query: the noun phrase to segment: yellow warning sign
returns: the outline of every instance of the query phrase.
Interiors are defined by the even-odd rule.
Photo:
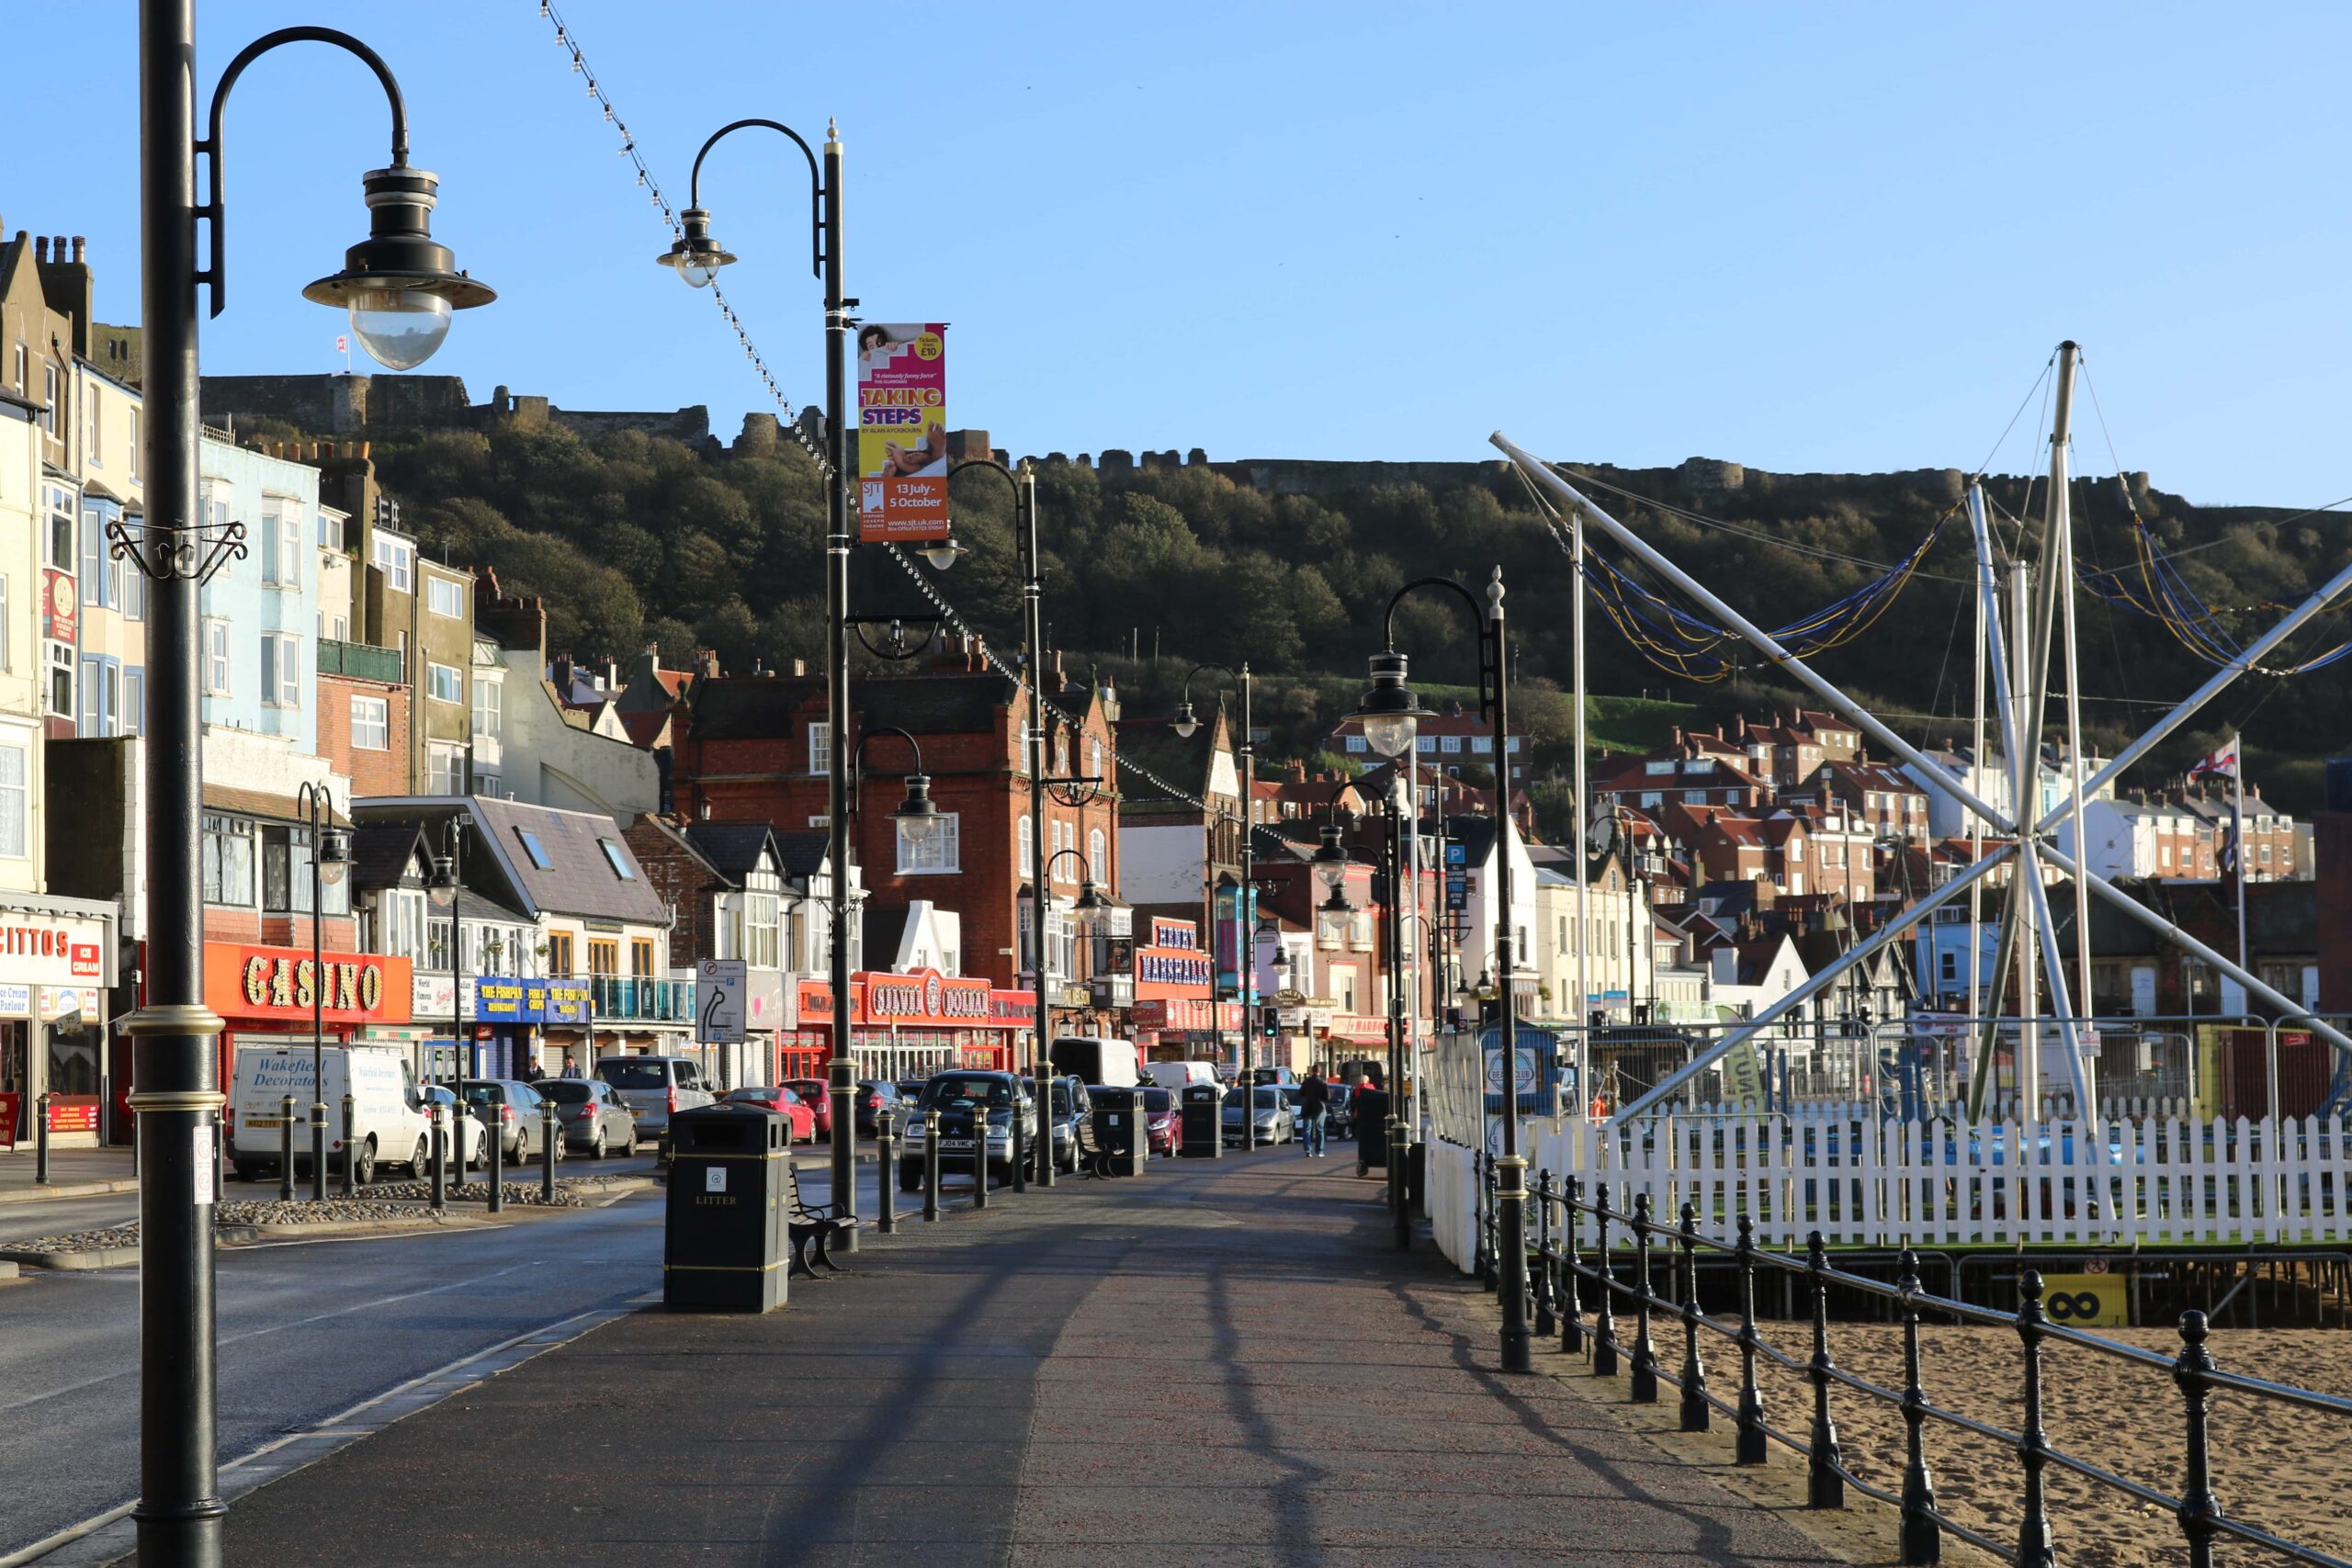
[[[2070,1327],[2124,1326],[2128,1322],[2128,1283],[2126,1278],[2110,1273],[2044,1275],[2043,1306],[2050,1321]]]

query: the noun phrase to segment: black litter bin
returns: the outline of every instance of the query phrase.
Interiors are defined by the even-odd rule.
[[[763,1313],[784,1305],[787,1295],[788,1216],[786,1201],[790,1122],[786,1117],[751,1105],[721,1104],[676,1112],[671,1119],[672,1160],[668,1181],[663,1273],[663,1303],[671,1309]]]
[[[1220,1085],[1207,1082],[1187,1084],[1180,1090],[1180,1153],[1183,1157],[1221,1158],[1223,1141],[1221,1119],[1224,1092]]]
[[[1120,1176],[1141,1174],[1148,1158],[1148,1140],[1138,1090],[1133,1088],[1107,1087],[1091,1089],[1092,1134],[1101,1156],[1104,1175]]]

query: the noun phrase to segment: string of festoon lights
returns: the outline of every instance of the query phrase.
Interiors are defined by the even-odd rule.
[[[568,55],[571,72],[584,78],[585,96],[600,108],[602,118],[619,138],[618,155],[628,160],[634,172],[636,186],[648,191],[649,205],[660,214],[673,242],[683,237],[683,226],[679,217],[573,32],[552,0],[536,0],[538,16],[551,24],[554,43]],[[829,474],[831,467],[821,446],[800,425],[791,400],[786,397],[741,317],[716,281],[707,290],[724,322],[732,331],[753,370],[777,407],[780,424],[823,471]]]

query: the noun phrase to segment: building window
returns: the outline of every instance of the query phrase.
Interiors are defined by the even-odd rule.
[[[25,393],[28,386],[28,349],[26,344],[19,342],[14,347],[14,385],[20,394]]]
[[[1104,767],[1104,749],[1102,741],[1098,738],[1091,741],[1091,758],[1090,775],[1098,779],[1105,779]]]
[[[503,682],[477,678],[473,685],[472,701],[472,733],[478,737],[495,739],[502,734]]]
[[[1345,748],[1348,752],[1355,754],[1363,754],[1368,752],[1368,743],[1365,737],[1360,733],[1351,733],[1345,738]]]
[[[263,633],[261,638],[261,693],[265,705],[288,708],[300,706],[300,638],[290,634]]]
[[[623,881],[637,881],[635,871],[618,842],[611,838],[600,838],[598,841],[605,856],[616,876]]]
[[[350,744],[356,750],[390,750],[389,718],[389,698],[355,695],[350,702]]]
[[[1105,835],[1099,828],[1090,832],[1088,850],[1088,866],[1092,879],[1099,883],[1106,881],[1107,863],[1105,858]]]
[[[123,671],[122,677],[121,734],[141,735],[144,733],[144,677],[142,670],[133,668]]]
[[[630,945],[630,973],[636,977],[650,978],[655,976],[656,949],[654,942],[649,938],[632,938]]]
[[[311,909],[312,876],[311,833],[308,825],[263,825],[259,830],[263,910],[272,913],[307,913]],[[347,883],[325,885],[322,912],[330,915],[348,913]]]
[[[141,482],[142,456],[141,446],[141,417],[140,410],[133,408],[128,413],[129,434],[127,457],[130,479],[134,483]]]
[[[1458,754],[1462,750],[1462,737],[1458,735],[1446,735],[1440,738],[1440,750],[1442,754]]]
[[[812,774],[825,774],[830,771],[831,752],[831,724],[826,722],[811,722],[808,728],[808,772]]]
[[[1018,820],[1017,834],[1019,875],[1034,879],[1035,874],[1035,850],[1033,820],[1025,815]]]
[[[740,955],[753,966],[776,967],[779,962],[780,899],[774,894],[748,893],[744,895],[743,938]]]
[[[463,747],[435,743],[428,747],[428,794],[444,795],[464,795],[465,759]]]
[[[49,684],[49,710],[52,715],[71,720],[74,716],[74,653],[70,647],[52,642],[48,644]]]
[[[571,977],[573,973],[573,936],[569,932],[552,931],[548,934],[548,975],[552,977]],[[547,863],[541,860],[540,863],[543,868]],[[526,840],[532,836],[526,834]]]
[[[940,813],[934,819],[934,827],[928,837],[919,841],[908,838],[903,823],[899,828],[897,838],[897,870],[899,874],[949,874],[960,872],[959,813]]]
[[[60,394],[58,371],[54,366],[45,364],[43,374],[43,406],[40,418],[40,426],[44,433],[53,438],[57,435],[57,412]]]
[[[0,746],[0,856],[19,860],[28,856],[28,750],[22,747]]]
[[[81,535],[79,569],[81,602],[85,606],[104,605],[107,575],[102,540],[102,517],[96,507],[85,507],[81,513]]]
[[[236,818],[209,814],[202,818],[201,867],[201,895],[205,903],[250,908],[254,904],[254,865],[253,824]]]
[[[473,795],[490,798],[503,798],[502,781],[499,774],[477,771],[474,776]]]
[[[374,540],[373,563],[385,574],[390,590],[402,593],[412,593],[415,548],[409,542],[379,535]]]
[[[323,550],[340,553],[345,549],[344,527],[345,518],[324,510],[316,514],[316,534],[318,546]]]
[[[266,496],[261,522],[262,573],[264,583],[284,589],[299,589],[302,581],[301,561],[303,550],[299,515],[287,500]]]
[[[12,579],[5,575],[0,575],[0,671],[13,671],[13,641],[10,617],[12,609],[10,585]]]
[[[587,942],[589,972],[594,976],[616,977],[619,973],[619,945],[616,940],[591,938]]]
[[[232,689],[232,666],[229,623],[225,620],[208,619],[204,622],[205,670],[205,694],[210,695],[228,696]]]
[[[428,608],[431,613],[453,619],[463,619],[465,613],[465,594],[462,583],[449,579],[428,576],[426,580]]]
[[[534,867],[542,870],[551,869],[551,862],[537,834],[529,829],[516,829],[516,834]]]
[[[71,573],[76,569],[75,502],[74,492],[64,488],[52,486],[48,490],[50,519],[47,539],[48,549],[46,564],[56,570]]]
[[[428,660],[428,695],[434,700],[456,704],[464,701],[464,694],[461,671],[454,667]]]
[[[89,738],[111,737],[119,733],[120,666],[116,660],[94,657],[82,660],[81,716],[77,734]]]

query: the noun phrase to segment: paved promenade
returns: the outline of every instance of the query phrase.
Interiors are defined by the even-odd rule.
[[[1492,1302],[1424,1249],[1407,1258],[1387,1250],[1376,1188],[1342,1161],[1309,1162],[1288,1150],[1217,1162],[1157,1161],[1144,1179],[1077,1182],[870,1241],[847,1275],[796,1289],[789,1309],[764,1318],[636,1313],[394,1426],[241,1500],[227,1527],[228,1561],[628,1564],[1156,1564],[1814,1563],[1829,1561],[1789,1527],[1632,1438],[1547,1377],[1504,1379],[1493,1371]]]

